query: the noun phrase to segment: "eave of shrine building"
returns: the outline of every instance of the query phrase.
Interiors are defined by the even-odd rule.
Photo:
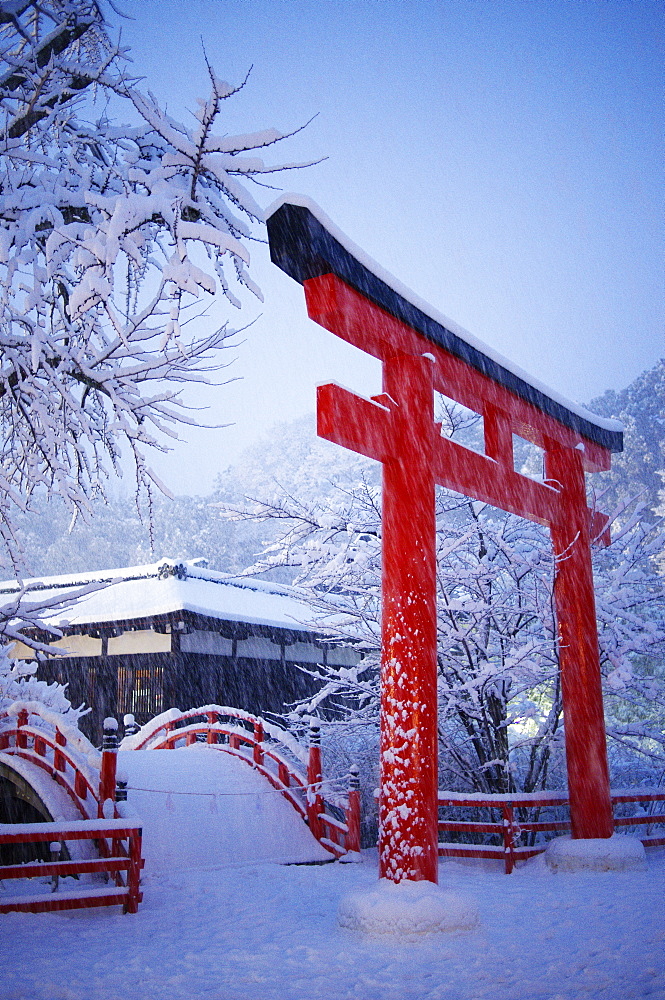
[[[377,357],[385,358],[387,341],[408,353],[422,353],[432,347],[439,365],[435,369],[435,388],[481,414],[491,405],[511,416],[512,431],[544,448],[551,440],[568,447],[585,446],[584,464],[588,472],[610,468],[610,454],[623,449],[622,424],[594,415],[581,406],[569,401],[531,377],[422,301],[355,246],[310,199],[284,194],[268,211],[267,223],[272,261],[305,287],[309,316],[326,328]],[[382,310],[385,318],[377,325],[375,306]]]
[[[61,604],[39,611],[39,623],[22,630],[31,638],[71,657],[87,657],[177,652],[322,663],[332,647],[325,637],[323,623],[318,624],[313,610],[290,588],[251,579],[234,580],[198,566],[161,560],[153,565],[28,581],[24,601],[25,608],[59,599]],[[17,643],[11,654],[17,658],[34,658],[34,652],[28,645]],[[16,583],[0,584],[0,594],[16,593]],[[341,650],[331,656],[345,661]],[[357,662],[358,653],[348,662]]]

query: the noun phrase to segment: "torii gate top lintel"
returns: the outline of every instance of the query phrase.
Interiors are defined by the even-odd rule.
[[[587,472],[604,471],[610,467],[611,453],[623,451],[623,434],[619,423],[598,417],[539,385],[463,331],[415,303],[416,297],[380,275],[381,269],[349,241],[311,200],[287,194],[271,209],[267,221],[271,258],[275,264],[305,287],[309,317],[361,349],[383,360],[396,349],[418,354],[431,350],[439,363],[434,370],[434,388],[486,417],[489,406],[510,417],[510,430],[543,448],[548,440],[567,448],[583,448],[583,465]],[[385,315],[381,330],[376,327],[376,305]]]

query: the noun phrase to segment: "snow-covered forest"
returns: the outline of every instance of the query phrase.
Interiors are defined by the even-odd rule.
[[[215,489],[209,496],[154,497],[154,523],[152,541],[149,527],[136,510],[132,495],[121,495],[122,483],[109,490],[109,497],[91,504],[92,516],[71,523],[71,516],[57,497],[47,500],[43,494],[34,498],[34,511],[17,517],[28,571],[35,576],[139,564],[155,556],[167,555],[177,559],[205,557],[212,568],[232,573],[244,571],[279,533],[273,520],[257,525],[253,520],[233,520],[224,515],[224,506],[240,506],[248,498],[267,502],[288,495],[297,502],[323,501],[340,490],[348,491],[363,482],[374,488],[379,488],[380,467],[316,437],[314,415],[272,428],[268,434],[218,477]],[[598,499],[599,508],[609,513],[636,499],[652,519],[661,512],[665,499],[662,471],[665,467],[665,360],[620,392],[609,391],[586,405],[592,412],[622,420],[625,427],[624,452],[612,457],[612,471],[589,477],[589,484]],[[537,473],[532,456],[525,447],[518,458],[525,470]],[[466,430],[467,436],[475,437],[473,426]]]

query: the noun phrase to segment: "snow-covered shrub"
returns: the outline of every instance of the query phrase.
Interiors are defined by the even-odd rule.
[[[55,682],[48,683],[35,677],[37,662],[11,659],[9,655],[10,646],[2,646],[0,650],[0,713],[7,710],[14,702],[36,702],[62,717],[69,725],[77,726],[80,718],[90,710],[81,706],[75,708],[67,698],[66,686]]]

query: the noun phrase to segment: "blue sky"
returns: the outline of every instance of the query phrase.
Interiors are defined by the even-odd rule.
[[[184,115],[208,89],[200,39],[220,77],[238,83],[253,65],[248,85],[227,107],[228,132],[274,126],[286,132],[317,116],[305,131],[273,152],[274,161],[328,157],[316,167],[277,178],[286,189],[309,194],[356,243],[427,301],[533,375],[570,398],[585,402],[609,388],[620,389],[664,354],[662,262],[662,155],[663,37],[662,4],[646,0],[236,0],[123,0],[123,40],[131,47],[136,71],[176,115]],[[155,465],[176,492],[208,492],[216,475],[272,424],[313,410],[316,382],[337,380],[367,395],[379,390],[379,366],[306,320],[302,289],[276,270],[258,247],[253,262],[266,302],[228,319],[236,325],[261,314],[248,332],[229,373],[239,380],[200,398],[211,405],[210,422],[235,423],[232,429],[189,433],[190,444]]]

